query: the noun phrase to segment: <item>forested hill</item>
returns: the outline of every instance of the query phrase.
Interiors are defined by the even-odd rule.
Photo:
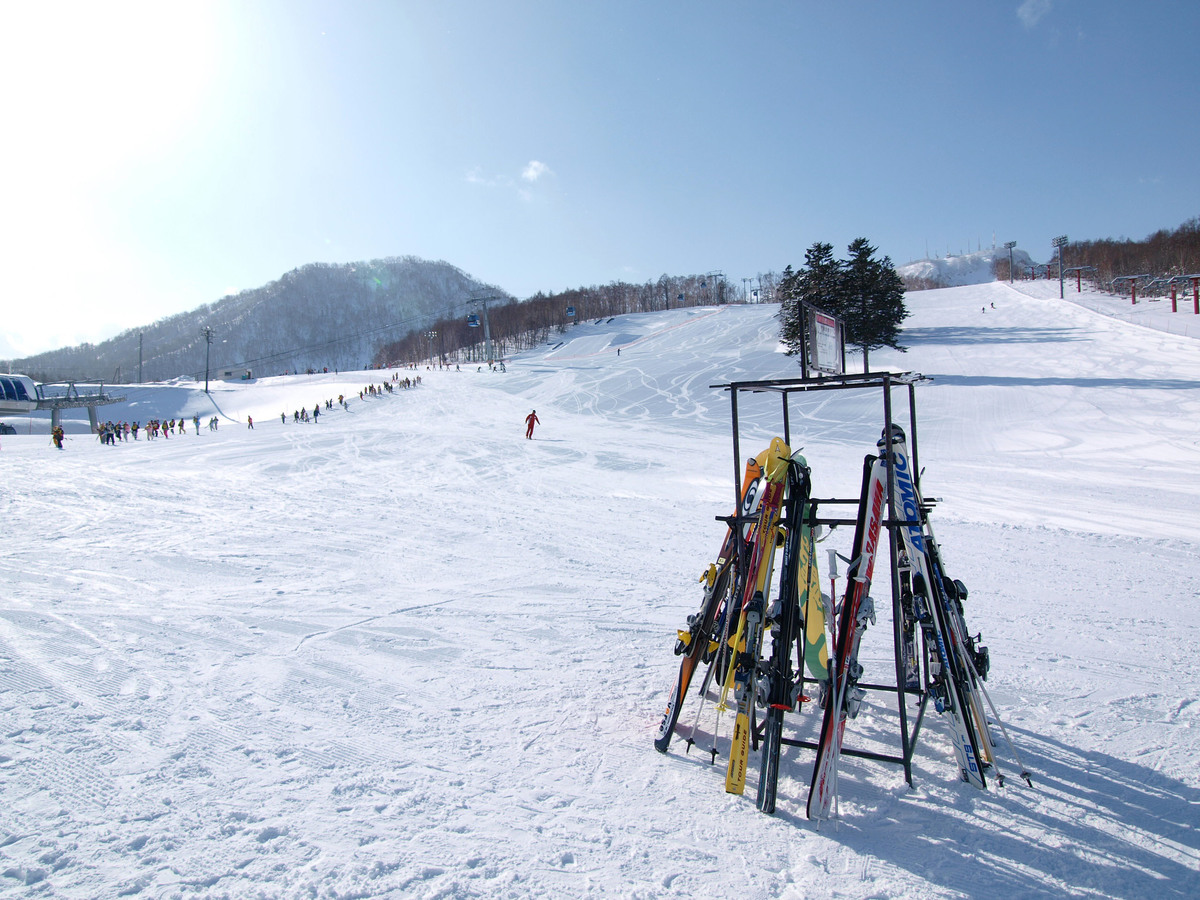
[[[142,381],[168,380],[185,374],[204,378],[209,349],[208,369],[214,375],[224,369],[253,370],[255,375],[321,368],[356,369],[366,366],[380,345],[436,319],[482,290],[507,297],[449,264],[408,256],[345,264],[312,263],[289,272],[273,282],[125,332],[99,344],[83,344],[13,361],[13,368],[41,381],[82,380],[133,382],[139,378],[139,334],[141,338]],[[204,328],[212,328],[211,348],[206,347]]]

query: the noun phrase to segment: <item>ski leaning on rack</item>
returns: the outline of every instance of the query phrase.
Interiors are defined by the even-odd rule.
[[[772,639],[772,652],[757,688],[767,707],[763,737],[757,805],[763,812],[774,814],[780,762],[784,713],[796,707],[792,662],[792,647],[802,640],[801,605],[807,602],[812,586],[817,585],[819,603],[819,589],[814,562],[812,525],[809,521],[810,471],[804,457],[796,453],[791,456],[787,471],[784,523],[787,529],[779,594],[767,617]]]
[[[990,658],[987,648],[980,645],[981,635],[970,636],[963,618],[962,604],[967,598],[967,590],[961,581],[948,579],[940,557],[940,549],[927,520],[926,544],[932,566],[934,577],[945,589],[943,602],[949,608],[957,630],[963,637],[965,667],[977,692],[974,702],[982,730],[988,752],[994,763],[995,754],[994,743],[986,726],[983,709],[979,704],[980,695],[992,712],[993,720],[1000,730],[1010,753],[1020,769],[1020,776],[1028,786],[1033,787],[1031,774],[1025,766],[984,684],[990,667]],[[994,775],[1001,786],[1005,782],[996,767]]]
[[[716,562],[710,565],[701,578],[705,588],[700,610],[688,617],[688,628],[678,632],[675,653],[682,657],[677,678],[671,692],[654,743],[655,748],[662,753],[667,751],[694,673],[701,664],[712,661],[720,631],[719,624],[720,613],[730,614],[726,602],[731,594],[735,557],[742,552],[745,531],[734,521],[728,529]],[[760,493],[762,467],[756,458],[747,462],[742,488],[739,515],[747,516],[755,513]]]
[[[874,612],[868,593],[886,506],[885,465],[880,457],[872,455],[864,458],[863,479],[851,562],[847,570],[846,589],[839,617],[834,658],[829,666],[831,678],[825,694],[825,709],[807,806],[807,816],[811,819],[829,818],[837,788],[837,773],[846,721],[856,713],[863,694],[856,686],[862,671],[857,661],[859,643],[868,621],[874,621]]]
[[[892,425],[893,455],[896,461],[897,483],[906,521],[920,520],[921,529],[913,531],[913,537],[919,537],[927,568],[925,601],[933,608],[926,615],[926,622],[941,622],[945,644],[955,662],[962,698],[963,731],[969,732],[977,752],[975,759],[985,773],[990,771],[1001,786],[1005,783],[995,762],[995,747],[988,726],[985,707],[989,708],[1014,760],[1020,768],[1020,777],[1032,788],[1031,775],[1023,763],[984,685],[990,665],[988,649],[981,645],[981,635],[971,636],[965,622],[963,604],[967,598],[967,590],[963,583],[946,575],[938,544],[910,467],[904,433],[900,426]],[[962,738],[957,739],[956,750],[963,779],[980,787],[969,768],[970,757]],[[939,702],[935,692],[935,705],[940,711],[946,700]],[[914,599],[918,608],[923,604],[914,589]],[[955,723],[956,737],[960,727]],[[931,627],[923,621],[922,628]]]
[[[726,792],[743,794],[750,746],[751,716],[756,696],[757,672],[777,538],[778,526],[790,453],[788,446],[781,438],[771,440],[763,465],[765,482],[743,594],[741,609],[726,686],[734,688],[736,700],[735,721],[726,776]]]
[[[924,631],[926,647],[931,650],[930,687],[937,711],[947,715],[951,728],[955,756],[961,779],[981,789],[986,789],[985,773],[992,760],[991,748],[975,682],[965,656],[965,648],[955,622],[951,618],[950,602],[925,533],[927,519],[913,475],[904,433],[898,426],[892,426],[891,442],[892,473],[896,504],[903,521],[900,530],[904,555],[909,565],[914,616]],[[889,456],[886,442],[882,437],[880,443],[884,457]]]

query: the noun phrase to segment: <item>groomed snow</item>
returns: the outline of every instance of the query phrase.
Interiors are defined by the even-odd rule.
[[[1200,488],[1200,341],[1090,310],[1077,299],[996,283],[909,294],[908,353],[874,352],[872,366],[932,376],[916,393],[924,493],[940,498],[933,519],[951,573],[970,587],[966,618],[992,651],[989,687],[1036,785],[1025,788],[1002,752],[1010,786],[982,794],[956,780],[945,723],[931,709],[918,740],[912,789],[897,766],[845,758],[841,772],[841,822],[816,829],[804,816],[812,752],[786,752],[774,818],[755,810],[756,763],[743,797],[724,794],[724,767],[678,739],[664,757],[651,744],[677,665],[673,634],[701,599],[696,579],[718,549],[734,487],[728,396],[710,384],[799,374],[778,350],[776,307],[701,308],[583,323],[508,364],[506,373],[421,370],[422,386],[360,402],[357,391],[385,373],[347,373],[214,386],[130,386],[109,418],[221,417],[221,430],[104,447],[72,421],[65,451],[51,448],[44,420],[0,441],[0,586],[0,897],[632,897],[1037,897],[1190,898],[1200,895],[1200,572],[1196,518]],[[793,399],[793,444],[805,448],[818,496],[856,496],[862,455],[873,451],[882,420],[880,397],[861,391]],[[880,693],[847,729],[847,745],[894,749],[895,703]],[[778,399],[764,395],[744,400],[742,450],[755,453],[780,429]],[[885,616],[863,639],[866,671],[886,679],[891,636]],[[291,412],[346,393],[351,403],[312,425],[292,424]],[[808,711],[788,718],[788,735],[812,736],[818,716]],[[542,424],[527,442],[522,418],[535,407]],[[697,737],[711,745],[711,702]],[[846,528],[822,546],[848,550]]]

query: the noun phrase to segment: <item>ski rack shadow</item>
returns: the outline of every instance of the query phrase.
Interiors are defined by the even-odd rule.
[[[914,483],[919,487],[919,463],[915,399],[916,385],[933,381],[920,373],[869,372],[858,374],[811,378],[739,381],[710,385],[712,389],[728,391],[730,395],[733,450],[735,509],[740,507],[741,466],[740,431],[738,399],[742,393],[777,393],[781,398],[783,440],[792,447],[789,401],[792,395],[821,391],[877,389],[882,392],[883,434],[891,434],[894,416],[892,391],[897,388],[906,388],[908,437]],[[888,529],[895,673],[895,683],[858,682],[857,687],[870,691],[889,693],[896,695],[900,754],[886,753],[842,747],[842,755],[901,765],[908,785],[913,787],[912,760],[930,698],[927,671],[918,688],[900,688],[905,682],[902,659],[903,625],[900,569],[901,527],[921,524],[897,517],[896,492],[893,482],[893,452],[890,440],[886,445],[888,472],[888,514],[882,526]],[[808,503],[816,510],[822,505],[859,507],[860,498],[812,498]],[[809,520],[809,524],[829,526],[855,525],[857,519],[814,515]],[[780,744],[817,751],[817,741],[783,737]],[[818,680],[807,676],[801,663],[794,682],[802,695],[806,684],[818,685]],[[718,516],[732,527],[751,521],[744,517]],[[907,699],[910,695],[918,701],[911,727]],[[758,747],[759,729],[752,724],[755,751]],[[735,571],[741,562],[735,557]]]

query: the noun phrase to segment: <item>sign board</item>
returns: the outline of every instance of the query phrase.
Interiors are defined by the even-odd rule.
[[[811,368],[824,373],[838,375],[842,374],[842,325],[835,317],[808,306],[808,323],[807,334],[809,345],[808,363]]]

